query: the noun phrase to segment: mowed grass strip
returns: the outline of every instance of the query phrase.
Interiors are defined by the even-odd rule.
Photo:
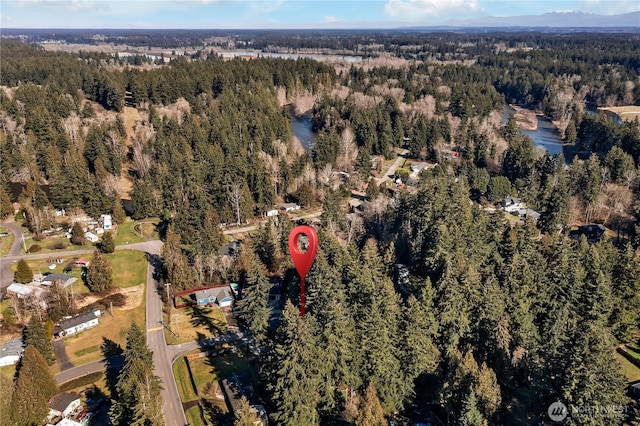
[[[186,403],[192,401],[197,400],[197,397],[193,388],[185,360],[187,357],[179,357],[173,365],[173,371],[176,382],[182,403]]]
[[[0,227],[0,233],[7,233],[8,235],[4,237],[0,237],[0,256],[4,256],[8,254],[13,243],[14,239],[14,235],[6,228]]]
[[[203,422],[202,421],[200,412],[200,408],[199,406],[195,406],[190,408],[185,412],[189,426],[204,426]]]

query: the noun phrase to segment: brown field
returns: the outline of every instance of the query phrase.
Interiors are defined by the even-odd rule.
[[[622,120],[627,121],[632,121],[637,118],[640,119],[640,106],[621,106],[617,107],[602,107],[597,109],[604,111],[609,111],[618,115]]]

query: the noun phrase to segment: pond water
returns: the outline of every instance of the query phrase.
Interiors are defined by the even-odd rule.
[[[522,132],[531,138],[537,147],[541,147],[548,151],[550,155],[559,154],[564,152],[565,148],[559,132],[555,125],[547,117],[537,116],[538,120],[538,126],[536,130],[522,130]],[[502,116],[502,123],[505,124],[510,116],[516,111],[509,106]]]
[[[300,117],[295,115],[291,109],[290,109],[289,113],[291,125],[291,129],[294,136],[297,136],[300,141],[305,149],[313,149],[315,142],[316,135],[312,128],[311,118],[310,115],[306,114]]]

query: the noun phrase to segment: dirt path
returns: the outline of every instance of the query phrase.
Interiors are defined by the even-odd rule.
[[[125,106],[123,110],[124,122],[126,133],[125,146],[128,148],[132,146],[135,133],[134,129],[136,122],[140,120],[141,118],[137,109],[135,108]],[[123,162],[120,177],[120,198],[129,199],[133,183],[129,177],[129,162]]]

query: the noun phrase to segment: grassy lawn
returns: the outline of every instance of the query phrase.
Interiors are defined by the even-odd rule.
[[[251,368],[249,362],[241,351],[230,345],[222,345],[217,348],[217,351],[200,358],[193,359],[188,362],[200,397],[211,399],[218,385],[217,381],[230,376],[234,373],[245,373],[250,372],[255,381],[255,373]],[[188,402],[197,400],[185,361],[186,356],[178,359],[172,367],[182,402]],[[193,407],[186,411],[189,425],[202,424],[198,407]],[[226,406],[223,401],[219,404],[215,402],[216,410],[223,414],[227,412]],[[214,391],[207,395],[204,390],[208,382],[213,382]],[[194,354],[200,352],[196,349],[188,354]],[[207,411],[207,417],[212,414]]]
[[[190,408],[185,412],[189,426],[204,426],[201,417],[200,412],[200,408],[199,406],[195,406]]]
[[[165,313],[165,320],[170,327],[178,336],[177,338],[165,329],[164,333],[168,344],[177,344],[184,343],[195,340],[202,337],[214,337],[223,334],[227,332],[227,325],[223,314],[220,309],[198,306],[179,309],[171,308],[170,320]]]
[[[187,402],[192,401],[197,399],[196,395],[190,380],[187,368],[185,361],[185,357],[180,357],[173,365],[173,371],[180,396],[182,402]]]
[[[91,250],[95,248],[95,244],[87,242],[83,245],[77,245],[71,244],[70,240],[64,236],[50,236],[40,241],[35,241],[31,238],[26,240],[27,251],[29,251],[33,245],[37,245],[43,248],[35,253],[51,253],[53,257],[57,253],[63,254],[68,251],[83,250]],[[64,249],[57,249],[53,248],[55,244],[60,244],[64,245]]]
[[[633,345],[627,345],[628,353],[635,358],[639,360],[640,360],[640,347]]]
[[[4,366],[0,367],[0,375],[13,380],[16,370],[16,365],[10,365],[8,366]]]
[[[632,382],[640,379],[640,368],[637,367],[621,355],[615,351],[615,356],[621,366],[622,370],[628,381]]]
[[[126,331],[134,321],[144,329],[145,327],[145,316],[144,291],[141,303],[135,309],[122,310],[114,307],[114,314],[113,318],[107,311],[101,318],[98,326],[75,335],[70,336],[64,339],[67,354],[70,360],[73,364],[78,365],[98,360],[102,358],[102,352],[94,349],[101,347],[104,337],[119,344],[124,348],[126,344]]]
[[[14,239],[14,235],[6,228],[0,227],[0,233],[5,232],[9,234],[8,236],[4,237],[0,237],[0,256],[2,256],[7,255],[13,243]]]
[[[156,224],[159,222],[159,219],[146,219],[142,221],[127,221],[118,225],[114,240],[116,245],[121,245],[142,242],[151,239],[157,238]]]
[[[107,255],[111,263],[113,271],[114,287],[125,288],[134,286],[146,283],[147,264],[145,255],[142,251],[124,250]]]

